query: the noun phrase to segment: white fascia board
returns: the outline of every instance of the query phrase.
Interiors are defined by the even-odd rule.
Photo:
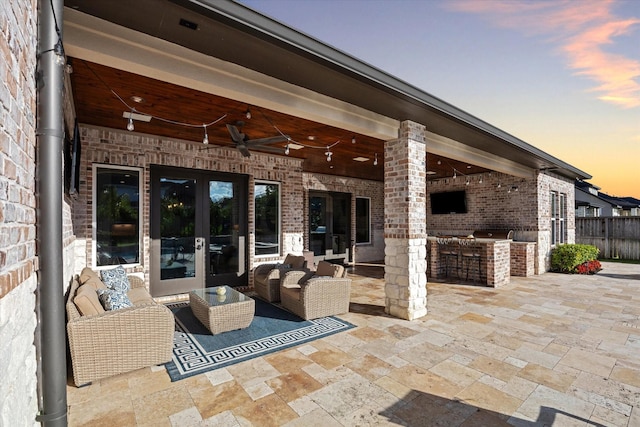
[[[520,164],[506,159],[498,155],[486,152],[466,145],[446,137],[427,131],[426,132],[426,147],[427,153],[431,153],[457,160],[510,175],[522,178],[530,178],[535,177],[536,173],[535,169]]]
[[[64,36],[65,51],[71,56],[193,89],[325,124],[383,140],[396,139],[398,134],[399,121],[245,68],[112,23],[65,7]]]

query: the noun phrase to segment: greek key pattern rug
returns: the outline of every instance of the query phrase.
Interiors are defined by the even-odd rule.
[[[301,319],[289,312],[256,298],[256,311],[251,325],[244,329],[213,335],[194,317],[187,303],[171,304],[167,306],[174,312],[176,323],[172,361],[168,362],[166,366],[172,382],[205,372],[223,367],[298,345],[353,328],[354,325],[334,317],[327,317],[308,321]]]

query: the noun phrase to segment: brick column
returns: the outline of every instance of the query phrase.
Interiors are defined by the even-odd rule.
[[[385,167],[384,200],[385,222],[384,228],[385,246],[385,313],[404,319],[412,320],[426,315],[426,174],[425,126],[412,122],[406,121],[400,125],[399,139],[385,142]]]

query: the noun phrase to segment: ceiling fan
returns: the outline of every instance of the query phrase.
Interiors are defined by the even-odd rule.
[[[237,149],[241,152],[244,157],[250,157],[249,147],[253,147],[266,145],[281,142],[288,141],[289,137],[286,135],[279,135],[271,137],[255,139],[251,139],[245,134],[241,132],[238,128],[243,126],[244,122],[238,121],[235,125],[231,124],[226,125],[231,137],[235,144]]]

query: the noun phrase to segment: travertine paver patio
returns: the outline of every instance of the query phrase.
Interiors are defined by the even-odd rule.
[[[82,388],[68,387],[69,425],[148,426],[368,426],[372,425],[449,426],[595,426],[640,426],[640,265],[604,263],[604,270],[595,276],[547,274],[530,278],[512,278],[511,285],[498,289],[447,283],[428,283],[428,315],[411,323],[384,315],[383,284],[380,267],[359,268],[350,276],[354,279],[351,313],[340,317],[358,325],[356,329],[271,355],[173,383],[162,367],[142,370],[105,380]]]

